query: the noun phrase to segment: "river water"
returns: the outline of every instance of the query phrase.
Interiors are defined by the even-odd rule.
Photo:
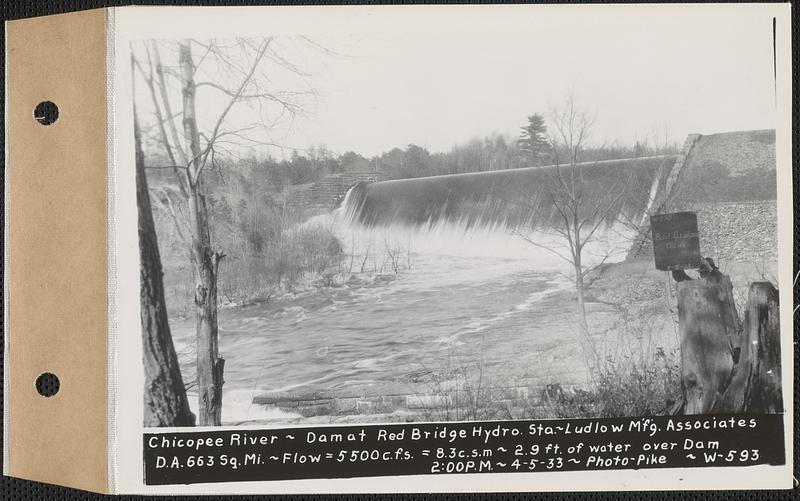
[[[567,274],[568,265],[551,252],[527,243],[519,236],[498,228],[468,229],[453,225],[420,229],[400,228],[367,229],[349,225],[334,214],[306,223],[330,225],[344,244],[349,278],[339,287],[313,288],[299,294],[282,296],[262,305],[224,309],[219,312],[220,355],[226,359],[223,419],[230,424],[251,421],[289,422],[297,415],[251,403],[254,396],[285,394],[308,398],[320,393],[362,395],[418,393],[431,383],[452,377],[455,371],[468,371],[495,385],[513,386],[521,380],[564,381],[576,378],[581,369],[573,318],[573,291]],[[173,335],[186,382],[195,379],[194,320],[173,321]],[[536,235],[537,240],[558,246],[550,235]],[[192,406],[196,405],[196,395],[189,395]]]

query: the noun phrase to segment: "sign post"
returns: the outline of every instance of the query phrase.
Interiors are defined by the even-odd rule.
[[[699,233],[696,212],[677,212],[679,213],[662,214],[650,216],[655,265],[658,270],[669,271],[695,269],[701,267],[701,258],[699,242]]]

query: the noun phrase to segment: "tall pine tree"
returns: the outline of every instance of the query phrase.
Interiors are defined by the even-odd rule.
[[[531,166],[540,166],[545,164],[549,155],[550,146],[547,137],[547,127],[543,117],[538,114],[533,114],[527,118],[528,122],[525,126],[521,127],[521,134],[517,145]]]

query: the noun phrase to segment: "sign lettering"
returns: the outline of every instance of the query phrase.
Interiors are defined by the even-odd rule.
[[[680,212],[676,213],[655,215],[650,217],[655,264],[657,269],[665,271],[690,269],[699,267],[701,258],[699,242],[699,233],[696,213],[690,212]]]

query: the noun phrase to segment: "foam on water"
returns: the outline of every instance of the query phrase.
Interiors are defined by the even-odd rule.
[[[505,261],[517,270],[520,264],[512,261],[529,261],[534,268],[544,271],[571,272],[571,266],[566,258],[570,257],[569,244],[558,228],[542,226],[531,227],[502,218],[476,216],[466,211],[461,215],[451,210],[447,218],[432,214],[424,221],[409,220],[399,214],[395,217],[384,216],[378,224],[362,224],[360,214],[364,204],[357,194],[365,189],[362,185],[356,185],[348,191],[341,206],[330,214],[316,216],[303,224],[323,226],[336,234],[347,253],[359,259],[370,259],[370,254],[400,255],[397,259],[413,266],[414,255],[483,259],[482,266],[472,266],[462,271],[478,278],[485,265],[495,266]],[[590,266],[601,261],[614,262],[623,259],[635,234],[634,230],[619,223],[611,224],[601,223],[600,227],[585,246],[582,255],[585,265]]]

